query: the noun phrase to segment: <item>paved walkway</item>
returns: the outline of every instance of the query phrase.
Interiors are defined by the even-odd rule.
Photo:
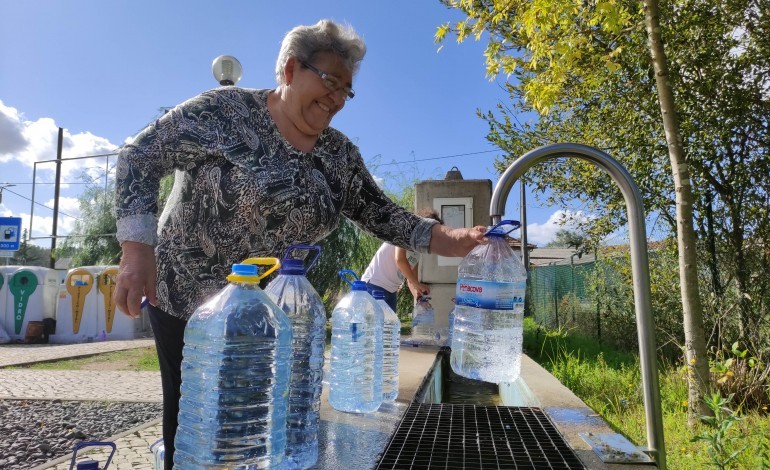
[[[162,397],[159,372],[42,370],[26,369],[0,369],[0,399],[38,399],[93,400],[147,402],[160,402]],[[86,356],[114,351],[155,346],[152,338],[123,341],[111,341],[65,345],[30,345],[18,344],[0,345],[0,367],[22,365],[53,360]],[[152,470],[154,466],[149,446],[160,438],[162,432],[159,420],[155,420],[108,439],[116,443],[117,451],[108,470]],[[93,458],[99,461],[102,467],[106,462],[110,449],[95,448],[90,451],[84,449],[78,452],[78,456]],[[58,470],[69,470],[71,454],[37,467],[33,470],[53,469]],[[82,387],[83,382],[90,385],[86,388]]]

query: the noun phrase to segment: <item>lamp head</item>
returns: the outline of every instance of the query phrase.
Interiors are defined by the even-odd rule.
[[[222,55],[213,60],[212,66],[212,72],[216,80],[223,86],[234,85],[242,78],[242,67],[239,61],[235,57],[227,55]]]

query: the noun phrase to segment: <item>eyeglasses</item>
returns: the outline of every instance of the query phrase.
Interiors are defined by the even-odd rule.
[[[355,94],[353,89],[340,83],[339,79],[324,72],[304,61],[299,61],[303,66],[309,69],[319,76],[326,88],[333,92],[341,90],[344,95],[344,99],[348,101],[354,98]]]

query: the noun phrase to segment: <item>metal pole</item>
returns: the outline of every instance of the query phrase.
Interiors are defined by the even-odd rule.
[[[576,317],[575,306],[577,295],[576,297],[575,284],[575,275],[574,258],[575,254],[573,253],[570,258],[571,272],[571,297],[570,302],[572,306],[572,320],[574,324],[576,321]]]
[[[600,297],[596,291],[596,310],[597,332],[597,338],[601,343],[601,327],[600,304]],[[594,271],[598,270],[599,266],[598,265],[598,249],[594,246]]]
[[[61,162],[63,143],[63,128],[60,127],[58,134],[57,160],[56,165],[55,188],[53,214],[53,224],[52,231],[51,248],[49,264],[49,268],[55,268],[55,255],[57,231],[58,215],[61,171]]]
[[[38,162],[33,163],[33,174],[32,191],[32,195],[30,203],[31,204],[30,213],[29,227],[28,236],[31,240],[33,235],[32,228],[34,216],[34,208],[36,181],[36,171]]]
[[[524,315],[527,316],[531,315],[532,306],[531,297],[531,278],[528,246],[527,225],[527,218],[525,184],[525,180],[523,176],[520,180],[520,187],[521,191],[520,198],[520,217],[521,221],[520,232],[520,237],[522,261],[526,271],[524,306]]]
[[[531,151],[514,161],[503,174],[495,187],[490,206],[490,213],[493,223],[499,222],[504,214],[506,199],[514,183],[532,166],[543,161],[556,159],[560,157],[578,158],[593,163],[609,174],[620,189],[626,204],[629,227],[634,298],[638,335],[648,449],[661,470],[666,470],[666,459],[657,365],[655,353],[656,347],[652,317],[649,263],[646,242],[645,215],[640,192],[627,170],[609,155],[597,149],[580,144],[563,143],[545,146]]]
[[[520,179],[521,193],[520,197],[521,201],[520,213],[521,223],[520,233],[521,237],[521,244],[522,260],[528,275],[527,277],[529,280],[529,252],[528,247],[527,224],[526,195],[525,179],[523,175]]]

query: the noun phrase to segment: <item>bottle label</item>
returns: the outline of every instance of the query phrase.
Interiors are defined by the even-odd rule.
[[[512,310],[523,305],[526,286],[526,281],[505,282],[476,280],[458,279],[456,290],[456,304],[483,309],[494,310]]]

